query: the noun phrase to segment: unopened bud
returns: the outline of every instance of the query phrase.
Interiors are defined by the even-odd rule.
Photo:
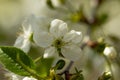
[[[111,79],[112,75],[111,77],[111,72],[105,72],[102,74],[103,75],[99,77],[98,80],[107,80]]]
[[[107,47],[105,48],[103,53],[105,53],[103,54],[110,58],[114,59],[117,55],[117,53],[114,47],[110,46],[112,47]]]

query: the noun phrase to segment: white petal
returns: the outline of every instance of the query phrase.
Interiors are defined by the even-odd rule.
[[[29,26],[28,30],[24,30],[24,34],[23,35],[24,39],[28,39],[28,41],[31,37],[33,33],[31,26],[30,28]],[[25,27],[22,28],[25,29]]]
[[[67,26],[68,25],[61,20],[56,19],[51,22],[50,33],[51,33],[57,38],[63,36],[63,34],[67,32],[68,31]]]
[[[63,41],[67,42],[71,42],[77,44],[81,42],[82,38],[82,33],[74,30],[71,30],[70,32],[66,34],[63,38]]]
[[[39,32],[39,27],[37,23],[38,20],[36,16],[32,15],[31,15],[25,19],[22,25],[23,26],[23,30],[26,35],[30,33],[34,33],[32,32],[36,33],[34,32]]]
[[[78,60],[81,56],[82,53],[81,52],[80,46],[79,48],[77,45],[69,44],[70,45],[63,46],[61,50],[62,53],[64,57],[70,60],[74,61]]]
[[[19,77],[17,75],[13,74],[12,74],[11,78],[13,79],[11,80],[19,80]]]
[[[14,46],[19,48],[23,50],[23,51],[27,53],[29,50],[31,45],[30,38],[32,34],[33,33],[32,28],[27,22],[24,22],[23,29],[23,34],[19,34],[21,35],[17,38],[15,43]]]
[[[31,28],[31,29],[34,33],[38,33],[42,31],[44,32],[48,32],[50,21],[52,19],[48,19],[47,17],[42,16],[40,17],[32,15],[33,16],[28,17],[23,23],[22,26],[25,28],[23,28],[25,31],[29,29],[30,26]]]
[[[51,45],[52,45],[53,40],[53,36],[47,32],[37,32],[39,33],[34,33],[33,38],[36,44],[40,46],[40,47],[44,47],[45,48],[50,46]]]
[[[31,42],[29,40],[25,40],[24,39],[23,44],[21,47],[22,50],[27,53],[29,52],[31,46]]]
[[[28,77],[24,77],[23,80],[36,80],[38,79]]]
[[[46,49],[45,48],[45,52],[43,56],[45,58],[52,58],[50,57],[54,58],[53,65],[54,66],[58,60],[59,59],[59,55],[55,47],[50,47]]]
[[[58,55],[57,51],[55,47],[50,47],[46,49],[45,50],[43,57],[45,58],[54,57],[54,58],[58,56]]]
[[[19,36],[16,40],[14,45],[15,47],[19,47],[23,45],[22,42],[24,41],[24,37],[23,36]]]
[[[32,33],[33,33],[32,25],[31,24],[33,20],[34,16],[30,16],[30,17],[27,18],[29,19],[25,19],[22,25],[23,33],[24,38],[30,39],[28,38],[30,38]]]
[[[48,32],[50,25],[50,19],[49,19],[45,17],[36,17],[32,23],[31,22],[34,32],[40,33],[39,32],[43,31]]]
[[[60,25],[58,31],[58,37],[62,37],[68,32],[68,28],[66,23],[64,23]]]
[[[27,20],[26,18],[22,24],[23,29],[24,33],[25,31],[32,32],[33,32],[31,22],[32,24],[32,21],[34,17],[35,16],[31,16],[27,18]]]
[[[105,53],[103,54],[110,58],[115,58],[117,55],[117,53],[114,47],[110,46],[109,46],[105,48],[103,53]]]
[[[39,45],[41,47],[47,47],[51,45],[53,41],[53,36],[52,38],[51,34],[48,33],[48,29],[49,25],[48,22],[49,24],[49,20],[45,19],[47,18],[41,17],[34,17],[32,22],[31,23],[33,31],[33,39],[37,45]]]
[[[15,42],[14,46],[21,49],[25,52],[28,53],[29,50],[31,46],[31,43],[29,39],[25,39],[22,35],[18,37]]]
[[[33,32],[32,28],[30,23],[33,22],[31,20],[33,19],[30,19],[34,17],[32,16],[30,16],[28,20],[27,18],[23,23],[22,26],[23,30],[23,34],[19,34],[21,35],[16,39],[14,46],[19,48],[23,50],[23,51],[27,53],[29,51],[31,44],[30,39],[31,35]]]

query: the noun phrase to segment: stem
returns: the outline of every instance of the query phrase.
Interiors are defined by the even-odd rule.
[[[34,77],[39,80],[43,79],[36,73],[36,71],[35,71],[29,67],[27,66],[20,60],[19,55],[18,53],[17,55],[17,60],[22,67],[29,73]]]
[[[41,58],[42,57],[39,57],[34,60],[35,63],[39,61]]]
[[[65,80],[70,80],[70,76],[73,75],[69,73],[69,71],[73,64],[73,61],[71,61],[65,71],[57,75],[61,75],[65,74]]]
[[[70,80],[70,76],[69,71],[65,71],[65,80]]]
[[[69,65],[66,69],[64,73],[65,75],[65,80],[70,80],[70,76],[71,76],[69,73],[69,71],[73,64],[73,61],[71,61]]]
[[[73,64],[73,61],[71,61],[68,67],[67,67],[65,71],[69,71]]]

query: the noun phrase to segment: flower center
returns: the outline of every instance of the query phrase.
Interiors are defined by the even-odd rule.
[[[57,48],[62,48],[60,47],[64,44],[62,40],[61,39],[57,39],[56,41],[55,39],[54,46]]]
[[[64,46],[65,43],[60,39],[56,39],[53,44],[53,46],[57,49],[59,56],[60,56],[64,57],[61,52],[61,47]]]

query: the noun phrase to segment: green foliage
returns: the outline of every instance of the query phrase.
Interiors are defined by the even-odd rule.
[[[40,61],[39,61],[37,66],[36,69],[37,72],[40,76],[41,77],[43,78],[48,76],[49,75],[51,66],[52,66],[53,58],[41,58]]]
[[[83,71],[79,70],[78,72],[77,68],[75,68],[76,72],[72,77],[70,80],[84,80],[84,77],[82,73],[81,72]]]
[[[58,61],[56,65],[56,66],[58,70],[62,69],[65,65],[65,61],[61,59],[61,60]]]
[[[62,76],[58,75],[56,75],[55,80],[64,80],[64,78]]]
[[[19,75],[24,76],[32,76],[39,80],[43,79],[49,75],[49,73],[53,60],[53,58],[44,58],[46,59],[40,58],[40,61],[39,59],[38,64],[35,64],[32,59],[21,50],[15,47],[0,47],[0,60],[1,62],[4,66],[6,68],[12,72]]]
[[[30,75],[30,74],[26,69],[29,69],[30,67],[30,69],[34,69],[35,66],[33,62],[30,57],[27,56],[24,52],[17,48],[13,47],[0,47],[0,60],[5,67],[9,70],[19,75],[26,76]],[[25,67],[27,68],[25,69]]]

